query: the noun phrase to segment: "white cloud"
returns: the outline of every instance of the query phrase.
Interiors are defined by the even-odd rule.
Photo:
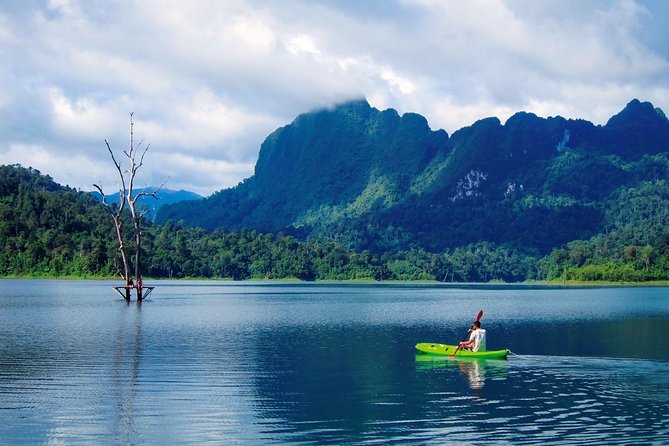
[[[93,190],[92,184],[102,179],[104,183],[115,184],[115,168],[108,169],[105,165],[82,155],[62,155],[46,146],[38,145],[28,145],[20,143],[11,143],[3,148],[0,145],[0,164],[19,164],[39,170],[42,174],[49,175],[61,184],[84,190]]]
[[[174,108],[162,116],[160,120],[146,119],[140,115],[137,116],[137,127],[155,147],[163,147],[173,150],[180,148],[193,155],[218,156],[225,160],[242,159],[248,161],[249,157],[245,153],[246,147],[239,147],[239,141],[246,141],[247,145],[253,144],[247,140],[247,134],[253,134],[258,127],[268,134],[280,124],[275,118],[265,115],[261,111],[251,112],[225,104],[210,88],[203,88],[199,91],[194,92],[192,97],[182,99]]]
[[[118,131],[113,127],[122,124],[122,119],[128,117],[121,111],[129,105],[126,98],[122,96],[101,104],[89,97],[80,97],[73,100],[67,97],[61,89],[53,87],[47,90],[51,106],[52,123],[55,133],[80,140],[88,141],[97,139],[101,141],[105,135]]]
[[[252,15],[250,16],[239,16],[234,18],[232,25],[232,33],[236,42],[242,41],[246,50],[252,49],[255,54],[269,54],[274,48],[276,44],[276,39],[274,33],[262,19]]]
[[[400,76],[395,73],[389,68],[384,67],[380,69],[380,78],[388,83],[389,86],[398,90],[401,94],[409,95],[416,92],[416,87],[413,82]]]
[[[194,157],[182,154],[163,154],[163,164],[159,172],[155,172],[156,175],[164,174],[165,179],[169,178],[165,187],[172,189],[186,189],[206,196],[212,193],[211,184],[218,184],[218,189],[236,186],[244,178],[249,177],[255,163],[230,162]],[[147,186],[154,185],[146,183]],[[184,171],[188,175],[183,175]],[[188,181],[183,180],[188,177]]]
[[[297,55],[301,53],[305,53],[317,59],[321,56],[321,52],[318,48],[314,40],[311,36],[307,35],[300,35],[290,38],[286,45],[285,44],[287,50],[292,54]]]

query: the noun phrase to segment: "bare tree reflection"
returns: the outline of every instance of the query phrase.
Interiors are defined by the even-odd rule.
[[[113,393],[115,400],[114,434],[121,444],[135,444],[138,437],[136,398],[137,383],[139,377],[142,352],[142,325],[141,304],[133,306],[127,305],[127,311],[120,311],[115,347],[113,374]]]

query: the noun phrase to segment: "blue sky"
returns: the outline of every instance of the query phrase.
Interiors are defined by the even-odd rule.
[[[669,1],[403,0],[350,1],[166,0],[1,0],[0,15],[0,164],[20,164],[38,169],[61,183],[89,191],[98,180],[108,189],[116,189],[115,174],[104,144],[105,137],[119,151],[128,144],[129,112],[134,112],[135,130],[151,147],[139,177],[139,186],[159,184],[169,176],[168,188],[191,190],[205,195],[232,186],[252,174],[262,140],[273,130],[292,121],[298,114],[364,96],[377,109],[395,108],[399,113],[414,112],[425,115],[433,129],[445,129],[449,134],[484,117],[497,116],[503,121],[519,110],[540,115],[587,119],[601,125],[634,97],[669,111]]]

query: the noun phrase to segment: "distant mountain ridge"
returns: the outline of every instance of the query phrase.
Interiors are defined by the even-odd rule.
[[[352,249],[385,252],[416,247],[432,251],[483,241],[504,244],[545,253],[572,240],[591,237],[613,225],[605,205],[620,189],[668,176],[665,168],[647,176],[646,167],[669,152],[669,122],[661,110],[635,99],[602,127],[581,119],[545,118],[519,111],[503,124],[496,118],[483,119],[450,135],[442,130],[432,131],[424,117],[411,112],[401,116],[394,110],[377,111],[364,100],[348,102],[336,107],[299,115],[292,123],[271,133],[262,144],[254,175],[234,188],[223,190],[203,200],[162,206],[155,221],[181,220],[210,230],[216,228],[282,231],[316,239],[340,241]]]
[[[184,190],[174,190],[166,188],[161,188],[157,195],[158,199],[151,197],[141,197],[138,201],[138,208],[142,210],[148,210],[147,218],[154,219],[159,209],[165,205],[196,200],[200,200],[204,197],[196,193]],[[107,203],[119,203],[119,194],[116,192],[107,194]],[[103,196],[97,191],[92,191],[88,193],[101,202]],[[147,187],[143,190],[152,191],[159,189],[156,187]]]

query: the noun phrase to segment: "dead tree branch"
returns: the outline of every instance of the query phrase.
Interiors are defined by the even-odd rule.
[[[110,145],[105,138],[105,144],[120,178],[121,185],[119,189],[119,208],[114,210],[107,204],[105,195],[101,186],[94,185],[103,196],[103,203],[110,211],[114,220],[118,240],[124,263],[124,278],[126,282],[126,300],[130,299],[130,288],[134,288],[130,272],[130,266],[124,244],[121,225],[121,216],[127,202],[132,217],[134,232],[135,251],[134,266],[134,275],[136,282],[137,301],[142,301],[141,246],[142,240],[141,223],[146,211],[138,212],[136,206],[139,197],[151,196],[155,199],[160,199],[157,195],[167,181],[166,179],[156,190],[151,192],[143,191],[135,194],[134,189],[135,180],[139,170],[143,166],[145,156],[150,148],[150,144],[144,145],[143,139],[135,147],[134,123],[133,118],[134,113],[130,113],[130,146],[122,151],[130,166],[124,171],[116,158]]]

